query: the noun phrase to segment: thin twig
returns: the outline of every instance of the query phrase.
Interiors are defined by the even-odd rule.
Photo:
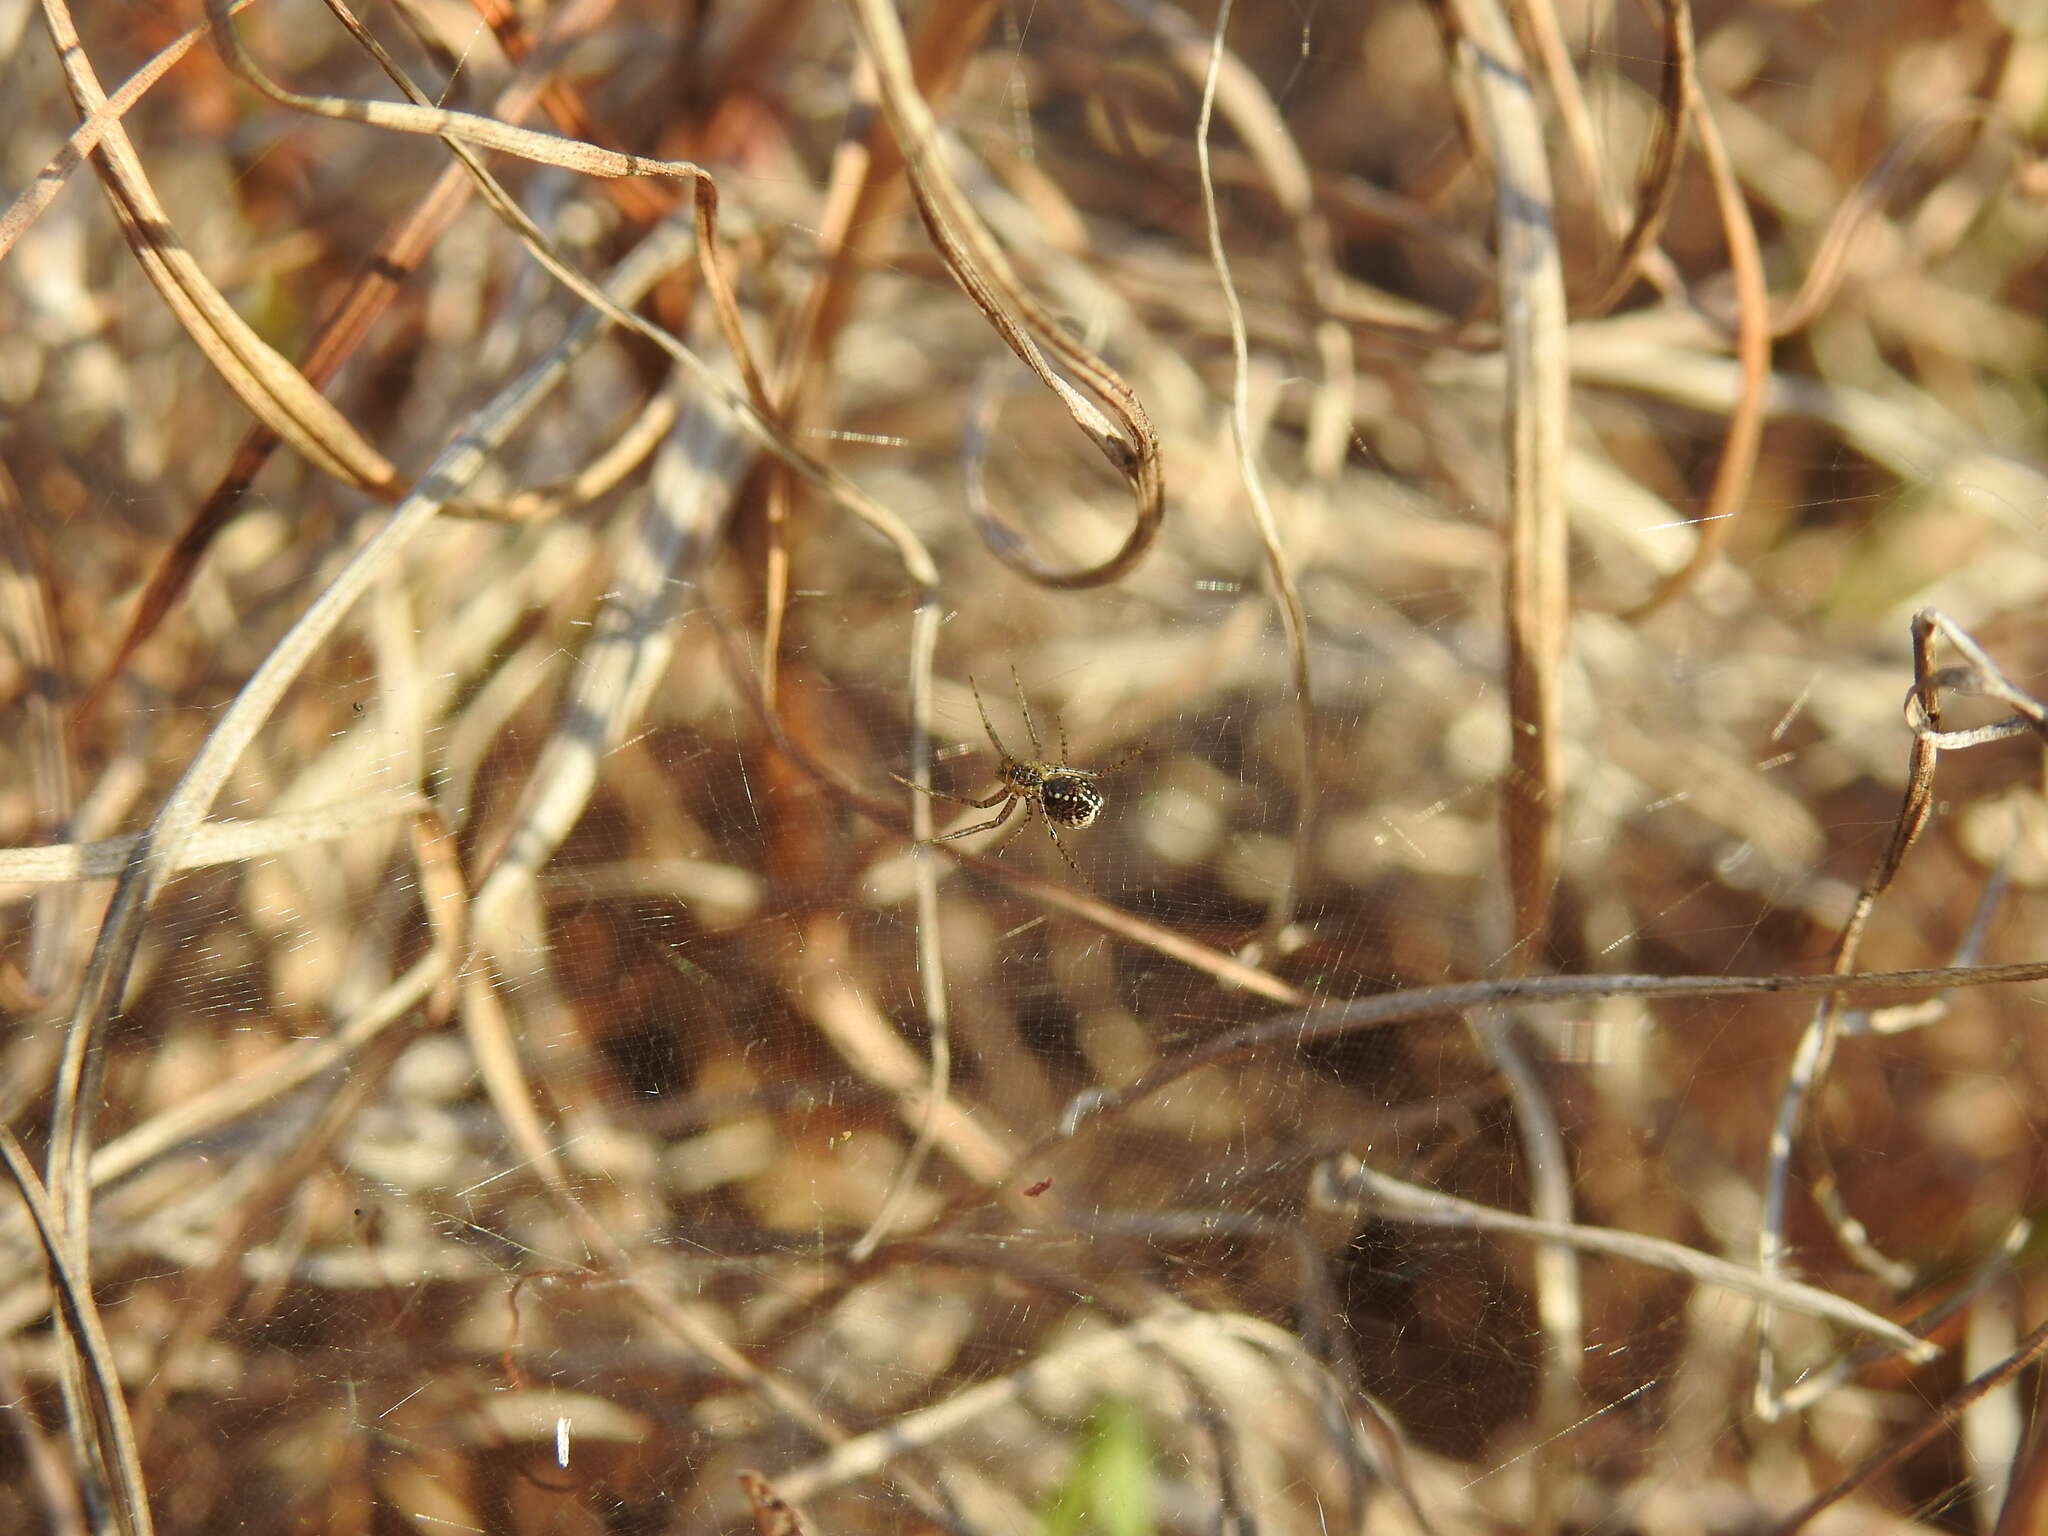
[[[1666,578],[1628,617],[1639,621],[1691,586],[1726,546],[1748,497],[1761,443],[1771,365],[1771,331],[1768,291],[1759,242],[1735,171],[1713,116],[1695,82],[1688,94],[1722,224],[1736,296],[1736,353],[1740,382],[1692,553],[1686,564]]]
[[[985,526],[981,530],[993,554],[1038,584],[1061,589],[1089,588],[1113,582],[1132,570],[1156,539],[1164,518],[1164,485],[1157,436],[1138,396],[1104,360],[1069,336],[1022,283],[948,168],[928,105],[919,94],[894,0],[847,0],[875,73],[884,109],[904,156],[906,172],[927,228],[950,273],[1004,341],[1062,403],[1075,423],[1126,481],[1134,498],[1135,522],[1120,549],[1104,561],[1078,570],[1050,567],[1024,549],[1014,536]],[[1081,379],[1109,415],[1066,381],[1045,354]]]
[[[1568,635],[1569,579],[1563,481],[1570,385],[1566,306],[1542,123],[1513,29],[1499,0],[1451,0],[1448,10],[1471,53],[1474,87],[1493,161],[1502,351],[1507,372],[1506,452],[1507,556],[1502,604],[1507,648],[1507,692],[1511,766],[1501,795],[1515,949],[1525,966],[1540,965],[1561,852],[1563,721],[1561,675]]]
[[[2048,1322],[2029,1333],[2017,1350],[1996,1366],[1973,1379],[1943,1404],[1940,1411],[1913,1433],[1894,1440],[1824,1492],[1813,1498],[1774,1528],[1771,1536],[1793,1536],[1820,1514],[1899,1463],[1915,1455],[1951,1429],[1958,1417],[1980,1398],[2005,1384],[2048,1350]]]
[[[1385,1175],[1352,1157],[1321,1164],[1316,1175],[1315,1199],[1323,1203],[1356,1202],[1393,1219],[1461,1229],[1502,1232],[1569,1246],[1662,1268],[1757,1299],[1872,1334],[1916,1362],[1938,1357],[1938,1348],[1895,1323],[1834,1294],[1661,1239],[1613,1229],[1539,1220],[1471,1202]]]
[[[13,1132],[0,1125],[0,1161],[27,1208],[42,1249],[67,1349],[67,1406],[76,1409],[71,1426],[84,1484],[86,1508],[96,1530],[121,1532],[126,1536],[148,1536],[153,1527],[147,1490],[119,1376],[85,1272],[83,1235],[75,1239]]]
[[[1294,697],[1297,782],[1293,831],[1286,874],[1269,896],[1260,949],[1273,945],[1292,921],[1306,866],[1317,791],[1315,719],[1308,660],[1307,625],[1297,584],[1260,474],[1249,422],[1250,366],[1244,316],[1223,241],[1210,156],[1210,130],[1233,0],[1224,0],[1219,7],[1205,74],[1196,134],[1198,166],[1209,251],[1229,317],[1233,364],[1230,425],[1239,477],[1249,500],[1265,557],[1266,569],[1287,637]]]
[[[476,413],[387,522],[348,562],[277,642],[220,717],[133,848],[102,922],[71,1022],[53,1101],[49,1184],[73,1232],[84,1233],[91,1186],[85,1172],[102,1063],[101,1040],[122,996],[150,909],[203,820],[231,769],[293,681],[375,579],[434,518],[445,502],[476,477],[497,447],[564,376],[571,362],[597,338],[607,322],[597,311],[584,311],[565,339]],[[634,299],[690,249],[689,226],[674,223],[659,227],[618,266],[611,283],[614,298]]]

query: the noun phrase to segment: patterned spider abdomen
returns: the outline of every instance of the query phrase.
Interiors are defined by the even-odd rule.
[[[1089,777],[1080,773],[1055,769],[1043,774],[1038,793],[1043,812],[1049,820],[1069,829],[1085,828],[1094,822],[1106,804],[1105,798]]]

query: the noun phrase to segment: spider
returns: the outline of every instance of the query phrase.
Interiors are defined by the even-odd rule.
[[[1088,770],[1042,759],[1044,748],[1036,733],[1020,679],[1012,668],[1024,724],[1035,756],[1024,760],[1010,754],[997,733],[971,675],[969,681],[987,735],[999,758],[997,789],[985,798],[975,799],[917,785],[895,774],[898,781],[924,794],[979,809],[1001,808],[995,816],[969,827],[930,839],[934,842],[950,841],[1004,826],[1020,804],[1026,809],[1020,831],[1035,811],[1042,814],[1048,835],[1067,863],[1078,875],[1079,869],[1058,835],[1060,826],[1075,831],[1092,825],[1107,803],[1096,782],[1122,768],[1143,749],[1142,744],[1106,769]],[[1059,725],[1062,760],[1068,752],[1063,722]]]

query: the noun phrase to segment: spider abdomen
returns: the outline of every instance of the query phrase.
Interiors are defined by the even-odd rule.
[[[1080,773],[1055,769],[1042,774],[1037,791],[1043,811],[1047,819],[1069,829],[1085,828],[1095,821],[1106,804],[1105,798],[1089,776]]]

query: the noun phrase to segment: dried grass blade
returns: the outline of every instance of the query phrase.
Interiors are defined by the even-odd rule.
[[[50,1185],[73,1231],[83,1231],[91,1193],[85,1169],[103,1059],[99,1044],[125,986],[148,911],[234,765],[297,675],[375,578],[471,479],[601,331],[605,317],[593,310],[580,315],[565,339],[477,412],[378,533],[365,543],[279,640],[216,723],[137,843],[109,904],[68,1031],[53,1104]],[[689,248],[690,235],[677,225],[661,225],[620,264],[612,279],[612,301],[634,301]]]
[[[536,38],[518,11],[504,0],[473,0],[474,7],[492,32],[508,61],[524,67],[539,46],[550,43],[558,49],[567,30],[580,34],[595,29],[604,16],[615,9],[615,0],[588,0],[549,12],[542,35]],[[590,109],[573,82],[550,72],[540,76],[539,104],[562,133],[574,139],[598,142],[615,137]],[[620,179],[605,184],[612,201],[629,221],[638,226],[648,225],[672,212],[678,203],[667,187],[646,187],[636,181]],[[491,115],[502,118],[517,116],[499,109]]]
[[[523,489],[498,501],[468,500],[450,504],[447,514],[508,523],[533,523],[590,505],[611,492],[654,453],[676,422],[682,402],[673,385],[647,397],[630,419],[614,429],[597,453],[572,476],[547,484]]]
[[[138,1442],[146,1444],[176,1379],[169,1365],[215,1328],[241,1294],[246,1252],[265,1214],[284,1201],[311,1176],[366,1103],[383,1090],[386,1073],[395,1062],[406,1032],[385,1038],[379,1050],[356,1053],[349,1072],[328,1085],[328,1098],[278,1160],[266,1167],[257,1188],[223,1214],[216,1230],[216,1258],[191,1288],[171,1334],[160,1342],[133,1411]],[[421,905],[431,938],[431,953],[440,956],[450,969],[463,949],[464,890],[452,832],[430,809],[412,817],[410,830]],[[428,1003],[421,1028],[435,1028],[446,1022],[453,985],[444,983],[439,995]]]
[[[594,177],[652,176],[706,183],[709,174],[692,162],[642,157],[542,131],[523,128],[497,118],[419,104],[299,93],[288,89],[267,74],[242,42],[226,0],[206,0],[207,11],[222,58],[239,77],[280,105],[315,116],[449,140]]]
[[[1339,317],[1347,305],[1330,226],[1319,205],[1310,166],[1280,109],[1258,76],[1235,52],[1224,51],[1218,68],[1214,102],[1253,158],[1291,229],[1303,297],[1309,307],[1322,375],[1311,406],[1304,457],[1312,474],[1326,482],[1334,482],[1352,445],[1356,370],[1351,332]],[[1141,21],[1167,44],[1172,59],[1192,81],[1204,82],[1210,69],[1211,42],[1182,9],[1166,0],[1119,0],[1121,8]]]
[[[2003,1385],[2048,1350],[2048,1322],[2033,1330],[2006,1359],[1965,1384],[1925,1425],[1887,1445],[1831,1487],[1811,1499],[1775,1528],[1770,1536],[1792,1536],[1805,1528],[1815,1517],[1894,1466],[1923,1450],[1952,1427],[1959,1415],[1985,1395]]]
[[[487,949],[503,940],[499,925],[588,808],[604,760],[642,714],[673,653],[671,621],[679,594],[701,579],[703,565],[719,544],[747,457],[736,420],[714,402],[698,406],[680,419],[656,460],[648,508],[626,555],[611,564],[605,601],[578,658],[574,685],[526,783],[505,844],[476,893],[473,916],[479,943]]]
[[[1479,1009],[1470,1014],[1471,1029],[1506,1086],[1514,1109],[1515,1132],[1522,1151],[1531,1216],[1554,1229],[1575,1225],[1571,1162],[1555,1105],[1511,1015],[1503,1010]],[[1546,1340],[1537,1423],[1545,1434],[1572,1421],[1579,1404],[1579,1362],[1584,1351],[1585,1307],[1577,1254],[1568,1243],[1550,1242],[1538,1244],[1533,1263],[1538,1320]]]
[[[536,1175],[544,1186],[560,1200],[580,1211],[566,1168],[540,1114],[513,1036],[513,1028],[498,995],[499,981],[487,960],[473,959],[465,965],[460,985],[460,1018],[481,1082],[521,1169]]]
[[[1836,943],[1831,969],[1838,976],[1853,969],[1868,920],[1932,813],[1935,770],[1940,750],[1941,673],[1934,666],[1933,648],[1944,621],[1929,609],[1913,619],[1914,677],[1912,699],[1918,718],[1909,755],[1907,782],[1888,842],[1858,895]],[[1823,994],[1797,1046],[1782,1088],[1769,1142],[1762,1217],[1758,1234],[1758,1267],[1768,1274],[1781,1273],[1788,1255],[1785,1234],[1793,1153],[1805,1119],[1805,1108],[1824,1081],[1843,1028],[1844,998],[1839,990]],[[1758,1314],[1757,1375],[1753,1395],[1756,1412],[1769,1423],[1782,1415],[1784,1400],[1778,1390],[1771,1313],[1767,1307]]]
[[[65,1459],[34,1415],[17,1411],[15,1425],[25,1463],[24,1490],[32,1490],[48,1536],[89,1536],[80,1491]],[[14,1345],[0,1352],[0,1394],[11,1403],[25,1404],[29,1397],[28,1386],[17,1365],[20,1348]]]
[[[1772,334],[1782,337],[1804,328],[1831,300],[1843,277],[1855,234],[1893,186],[1941,132],[1960,123],[1975,126],[1998,119],[1998,109],[1993,103],[1965,100],[1944,105],[1901,136],[1837,209],[1826,230],[1799,289],[1772,318]]]
[[[1605,314],[1619,302],[1640,274],[1643,264],[1660,239],[1675,197],[1683,164],[1687,121],[1693,93],[1695,39],[1689,0],[1664,0],[1664,61],[1660,76],[1656,132],[1637,191],[1635,216],[1616,253],[1608,277],[1592,302],[1581,311],[1586,318]]]
[[[1307,621],[1298,589],[1257,463],[1249,419],[1250,363],[1245,319],[1223,241],[1211,163],[1210,132],[1233,0],[1222,0],[1205,69],[1196,140],[1200,182],[1210,258],[1226,303],[1232,345],[1233,367],[1230,425],[1238,473],[1250,504],[1287,641],[1294,694],[1297,773],[1294,825],[1286,874],[1269,896],[1261,943],[1273,944],[1292,921],[1306,865],[1317,790],[1314,708],[1309,671]]]
[[[0,218],[0,258],[4,258],[25,231],[32,226],[104,137],[170,69],[190,51],[207,27],[195,26],[182,33],[136,70],[115,93],[85,115],[60,148]],[[242,9],[253,0],[232,0],[233,9]]]
[[[1613,207],[1592,115],[1566,43],[1554,0],[1526,0],[1518,9],[1518,18],[1541,66],[1576,171],[1600,226],[1607,225]]]
[[[414,818],[412,840],[431,945],[418,961],[324,1034],[297,1040],[252,1067],[159,1112],[98,1149],[88,1169],[94,1190],[114,1183],[178,1147],[269,1106],[327,1072],[352,1064],[416,1007],[424,1005],[427,1024],[442,1023],[451,1012],[456,969],[467,950],[467,896],[450,837],[436,816],[423,814]]]
[[[1690,586],[1724,548],[1733,531],[1754,475],[1768,400],[1771,363],[1771,323],[1767,285],[1757,236],[1737,177],[1717,127],[1695,87],[1692,110],[1724,230],[1736,295],[1736,347],[1740,383],[1701,522],[1698,540],[1686,564],[1663,581],[1653,595],[1630,616],[1641,619]]]
[[[1270,971],[1119,908],[1067,884],[1022,873],[996,857],[957,850],[952,844],[939,845],[958,861],[1021,892],[1028,893],[1044,905],[1062,910],[1104,931],[1207,974],[1220,985],[1293,1007],[1307,1003],[1311,996]]]
[[[628,1285],[650,1314],[681,1342],[721,1372],[773,1405],[787,1419],[830,1445],[847,1438],[837,1423],[778,1373],[762,1369],[695,1312],[677,1304],[666,1281],[653,1279],[623,1240],[591,1211],[576,1192],[537,1108],[489,965],[474,965],[463,978],[463,1019],[487,1091],[513,1142],[597,1262]],[[937,1515],[941,1505],[929,1491],[905,1478],[904,1490],[926,1515]]]
[[[170,218],[154,193],[126,132],[118,123],[109,123],[94,159],[127,241],[154,287],[203,354],[250,411],[323,471],[348,484],[377,491],[395,484],[396,471],[344,416],[244,322],[178,241]],[[42,0],[44,15],[75,103],[85,115],[99,110],[107,101],[63,0]],[[224,17],[227,0],[213,0]]]
[[[1046,1386],[1083,1381],[1126,1356],[1161,1346],[1182,1329],[1214,1326],[1208,1315],[1175,1306],[1143,1318],[1123,1328],[1092,1333],[1043,1354],[1011,1374],[965,1387],[943,1400],[899,1416],[879,1428],[839,1444],[819,1458],[778,1475],[775,1484],[784,1499],[797,1504],[854,1481],[878,1474],[899,1458],[929,1448],[985,1416],[1011,1406],[1031,1402]]]
[[[1668,1240],[1616,1229],[1541,1221],[1432,1190],[1381,1173],[1355,1159],[1345,1158],[1341,1168],[1328,1162],[1318,1171],[1319,1196],[1334,1203],[1352,1199],[1395,1219],[1439,1226],[1508,1233],[1655,1266],[1756,1299],[1855,1328],[1889,1343],[1897,1351],[1921,1362],[1938,1356],[1939,1348],[1888,1319],[1822,1289],[1776,1277]]]
[[[936,861],[931,847],[933,802],[928,794],[912,792],[912,828],[919,845],[914,851],[918,988],[929,1040],[929,1063],[925,1102],[914,1138],[870,1224],[849,1252],[854,1262],[863,1263],[871,1256],[907,1201],[937,1140],[941,1124],[951,1110],[952,1034],[941,931]],[[941,620],[940,607],[934,594],[925,594],[914,615],[909,653],[909,687],[912,704],[911,760],[918,787],[929,788],[929,728],[933,666]]]
[[[818,234],[820,265],[788,334],[773,378],[778,417],[786,430],[801,432],[809,423],[814,395],[851,308],[857,283],[876,263],[876,252],[891,230],[904,190],[901,148],[874,111],[876,86],[872,67],[863,60],[855,70],[850,121],[866,123],[865,131],[844,137],[835,151]],[[921,98],[932,104],[948,98],[996,10],[992,0],[926,10],[911,48],[914,80]],[[775,705],[790,567],[789,518],[794,486],[780,469],[771,478],[766,501],[767,540],[762,651],[763,694],[772,713]],[[921,748],[913,744],[912,762],[922,762]]]
[[[1512,26],[1497,0],[1455,0],[1450,9],[1473,58],[1478,98],[1494,160],[1499,251],[1499,294],[1506,368],[1509,517],[1505,604],[1512,763],[1502,805],[1515,940],[1523,964],[1534,965],[1548,920],[1559,860],[1562,741],[1560,672],[1567,638],[1569,595],[1564,484],[1569,378],[1565,296],[1554,227],[1542,121]]]
[[[1294,1049],[1357,1032],[1475,1007],[1627,997],[1640,999],[1824,994],[1856,990],[1928,992],[1954,986],[2004,985],[2048,978],[2048,959],[2002,965],[1934,968],[1844,975],[1664,976],[1637,974],[1520,977],[1407,989],[1343,1003],[1319,1004],[1239,1027],[1182,1052],[1114,1090],[1091,1090],[1073,1099],[1058,1129],[1032,1146],[1019,1161],[1018,1172],[1081,1129],[1128,1109],[1201,1068],[1225,1065],[1270,1048]]]
[[[1904,1325],[1917,1337],[1932,1338],[1952,1319],[1964,1313],[1993,1285],[2012,1276],[2016,1258],[2033,1235],[2034,1223],[2021,1217],[2008,1227],[2000,1244],[1979,1262],[1971,1274],[1944,1295],[1940,1301],[1916,1314]],[[1828,1366],[1808,1372],[1779,1398],[1782,1414],[1800,1413],[1836,1390],[1889,1351],[1872,1340],[1843,1352]]]
[[[749,400],[763,417],[772,419],[771,404],[742,326],[736,290],[722,260],[717,230],[718,190],[709,174],[687,162],[673,162],[676,174],[693,180],[699,261],[721,330],[744,380]],[[573,292],[603,312],[611,301],[563,257],[457,133],[438,134],[475,182],[484,199],[546,269]],[[422,112],[440,112],[341,0],[325,0],[331,13]],[[650,329],[649,323],[615,305],[610,318],[630,330]]]
[[[302,812],[255,819],[220,819],[197,826],[176,860],[176,870],[181,871],[262,858],[346,836],[353,831],[417,809],[421,802],[415,794],[378,794]],[[84,843],[66,843],[0,850],[0,883],[64,885],[119,877],[142,841],[142,834],[128,834]]]
[[[929,106],[918,92],[906,42],[892,0],[848,0],[868,57],[876,72],[883,107],[903,154],[912,192],[935,246],[953,278],[1013,351],[1063,403],[1071,418],[1125,480],[1134,498],[1136,521],[1120,550],[1098,565],[1077,571],[1052,568],[1024,549],[1015,534],[997,524],[977,525],[992,552],[1012,569],[1042,585],[1059,589],[1089,588],[1115,581],[1133,569],[1157,536],[1164,517],[1164,483],[1157,435],[1135,391],[1094,352],[1074,341],[1018,280],[1003,252],[948,168]],[[1110,416],[1065,380],[1046,354],[1080,378]]]
[[[63,1375],[74,1443],[83,1478],[86,1507],[96,1529],[146,1536],[153,1530],[147,1490],[119,1376],[86,1275],[83,1252],[74,1252],[59,1214],[20,1143],[9,1129],[0,1125],[0,1160],[28,1210],[49,1271],[49,1281],[66,1346],[67,1367]]]
[[[904,192],[902,146],[873,109],[877,101],[873,61],[862,58],[855,71],[850,121],[867,124],[864,132],[844,138],[835,151],[820,222],[818,271],[789,334],[775,376],[779,397],[793,424],[799,423],[849,313],[857,284],[875,265]],[[913,82],[919,98],[930,106],[948,99],[997,9],[992,0],[973,1],[925,11],[910,49]]]
[[[363,116],[354,107],[392,105],[299,97],[263,77],[254,59],[241,49],[232,62],[280,102],[324,115],[438,136],[446,140],[501,216],[519,232],[531,252],[554,277],[611,321],[646,338],[684,366],[694,382],[725,401],[755,436],[784,462],[892,543],[911,578],[923,588],[936,584],[937,571],[923,545],[900,519],[837,471],[802,452],[770,410],[766,389],[740,326],[736,294],[716,252],[716,187],[708,173],[690,162],[641,159],[464,114],[424,108]],[[524,150],[547,163],[599,175],[664,175],[692,180],[696,184],[695,217],[699,260],[722,330],[747,384],[741,393],[671,334],[622,306],[561,258],[467,147],[470,143],[518,154]],[[211,10],[220,11],[224,0],[208,0]],[[223,14],[222,25],[229,39],[234,35]]]
[[[802,990],[805,1015],[821,1037],[860,1077],[894,1099],[899,1118],[911,1125],[919,1140],[929,1139],[974,1189],[988,1189],[1004,1176],[1016,1157],[1017,1147],[1009,1137],[963,1105],[934,1094],[930,1060],[922,1062],[887,1015],[849,979],[843,963],[847,947],[844,926],[833,916],[813,922],[806,939],[809,957]],[[873,1236],[897,1213],[889,1208],[904,1185],[899,1174],[863,1240],[870,1254],[880,1245]]]
[[[300,371],[315,389],[323,388],[355,350],[474,192],[476,186],[463,166],[448,166],[412,209],[384,234],[338,309],[319,328]],[[73,712],[74,724],[93,720],[119,676],[181,598],[206,551],[227,523],[281,439],[260,420],[246,431],[220,480],[152,570],[115,652]],[[493,114],[516,122],[546,94],[550,76],[528,68],[508,84],[493,103]],[[610,0],[582,0],[552,14],[543,41],[563,45],[595,26]],[[395,484],[382,491],[394,502],[406,487]],[[249,0],[233,0],[238,10]]]
[[[61,704],[63,670],[58,651],[58,630],[48,575],[17,487],[5,464],[0,462],[0,611],[0,619],[13,640],[16,660],[26,680],[23,712],[30,781],[37,813],[37,836],[65,836],[77,805],[76,773]],[[73,951],[70,936],[78,902],[74,891],[39,892],[32,917],[33,933],[26,976],[30,989],[50,999],[65,989]]]
[[[327,1072],[348,1065],[414,1009],[448,986],[462,957],[459,921],[452,923],[446,898],[436,898],[442,924],[429,924],[434,946],[418,961],[325,1035],[302,1039],[198,1095],[178,1102],[110,1141],[93,1154],[89,1172],[94,1189],[102,1188],[140,1169],[179,1146],[264,1109]]]

